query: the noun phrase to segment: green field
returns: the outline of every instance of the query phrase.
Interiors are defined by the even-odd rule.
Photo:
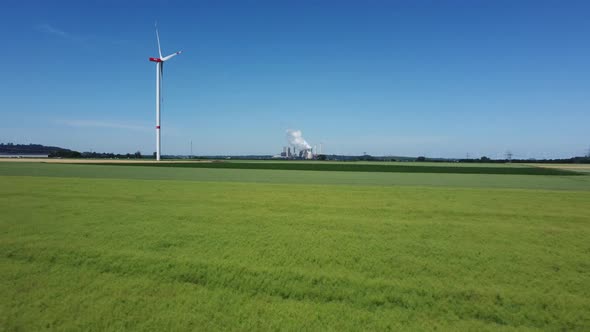
[[[112,166],[67,164],[33,163],[0,163],[0,175],[64,177],[133,179],[154,180],[169,180],[211,182],[283,183],[302,184],[390,186],[394,185],[438,187],[464,187],[531,189],[572,190],[590,191],[590,176],[561,176],[477,174],[419,173],[374,172],[302,171],[245,169],[226,169],[204,168],[200,169],[165,167],[139,167],[126,165]]]
[[[1,249],[0,324],[3,330],[298,330],[590,330],[590,176],[409,173],[114,166],[25,163],[0,163],[0,245]]]
[[[561,169],[555,169],[520,165],[515,167],[511,165],[479,165],[475,166],[462,164],[461,166],[445,164],[440,165],[412,163],[357,163],[335,162],[296,162],[284,161],[280,162],[272,161],[261,162],[221,161],[215,161],[213,162],[191,163],[184,162],[155,164],[153,163],[136,163],[131,166],[196,168],[233,169],[287,170],[312,171],[368,172],[418,173],[439,173],[462,174],[489,174],[524,175],[581,175],[579,173]],[[96,164],[102,166],[107,165],[129,167],[129,164],[119,163],[113,162]]]

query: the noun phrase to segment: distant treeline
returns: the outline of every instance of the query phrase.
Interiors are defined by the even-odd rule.
[[[480,158],[466,158],[462,159],[446,158],[430,158],[423,156],[417,157],[391,156],[380,156],[362,155],[358,156],[336,155],[330,155],[322,154],[317,156],[317,160],[336,161],[379,161],[402,162],[450,162],[473,163],[544,163],[567,164],[590,164],[590,156],[583,156],[560,159],[492,159],[485,156]],[[119,154],[102,152],[80,152],[64,148],[37,144],[24,144],[0,143],[0,154],[16,155],[21,154],[46,154],[51,158],[78,158],[101,159],[155,159],[155,151],[153,155],[143,155],[138,151],[134,153]],[[249,160],[270,160],[281,161],[281,159],[275,159],[269,155],[254,155],[232,156],[217,155],[213,156],[163,156],[164,159],[226,159]]]
[[[586,156],[587,157],[575,157],[563,159],[509,159],[492,159],[483,157],[479,159],[460,159],[456,161],[466,163],[529,163],[566,164],[586,164],[590,163],[590,157]]]
[[[139,151],[132,154],[131,153],[123,154],[106,153],[92,152],[81,152],[68,150],[66,151],[56,151],[49,154],[49,158],[77,158],[100,159],[140,159],[144,158]]]
[[[403,162],[450,162],[473,163],[544,163],[567,164],[586,164],[590,163],[590,156],[576,157],[560,159],[492,159],[487,157],[463,159],[445,158],[430,158],[422,156],[416,158],[412,157],[370,156],[371,155],[354,156],[332,155],[319,155],[317,159],[320,160],[348,161],[380,161]]]
[[[80,156],[80,158],[100,159],[135,159],[150,158],[146,156],[142,156],[141,152],[138,151],[132,154],[130,153],[122,154],[107,153],[89,152],[82,152]]]
[[[46,146],[38,144],[22,144],[4,143],[0,143],[0,153],[3,154],[50,154],[57,151],[72,151],[70,150],[53,146]]]
[[[149,158],[152,156],[142,156],[140,152],[138,151],[134,153],[120,154],[111,153],[89,152],[81,152],[54,146],[46,146],[39,144],[24,144],[4,143],[0,143],[0,154],[15,155],[48,155],[49,158],[81,158],[104,159],[134,159]]]
[[[49,154],[49,158],[77,158],[100,159],[142,159],[144,158],[149,159],[153,157],[148,156],[144,156],[138,151],[134,153],[118,154],[113,153],[93,152],[80,152],[68,150],[66,151],[56,151]]]

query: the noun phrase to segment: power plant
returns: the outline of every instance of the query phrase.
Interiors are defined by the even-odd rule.
[[[302,132],[299,130],[292,130],[290,129],[286,131],[288,144],[290,145],[283,147],[283,151],[278,155],[274,156],[274,158],[289,159],[308,159],[306,160],[316,159],[319,154],[316,147],[311,147],[305,140],[302,136]]]

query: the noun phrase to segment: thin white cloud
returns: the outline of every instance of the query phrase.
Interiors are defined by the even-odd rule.
[[[88,35],[83,35],[73,34],[64,30],[58,28],[52,25],[44,23],[44,24],[35,25],[35,29],[45,34],[61,38],[75,42],[79,43],[86,46],[90,46],[90,44],[95,43],[100,41],[96,36]],[[110,38],[109,40],[102,41],[118,46],[125,46],[131,43],[129,40],[123,39]]]
[[[144,131],[148,131],[151,129],[146,126],[142,126],[127,124],[111,122],[100,121],[92,120],[65,120],[58,123],[73,127],[88,127],[103,128],[120,129],[133,130]]]
[[[50,35],[58,37],[79,43],[83,43],[84,44],[88,41],[89,37],[88,36],[84,36],[73,34],[64,30],[58,28],[49,24],[40,24],[36,26],[37,30],[48,35]]]
[[[39,24],[41,25],[37,25],[37,29],[42,32],[58,36],[65,38],[72,39],[72,36],[68,33],[62,30],[48,24]]]

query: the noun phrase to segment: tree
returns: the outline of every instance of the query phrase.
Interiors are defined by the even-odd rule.
[[[50,158],[80,158],[83,156],[80,152],[68,150],[58,150],[56,151],[52,151],[49,155]]]
[[[424,162],[426,161],[426,157],[422,156],[420,156],[415,160],[418,162]]]

